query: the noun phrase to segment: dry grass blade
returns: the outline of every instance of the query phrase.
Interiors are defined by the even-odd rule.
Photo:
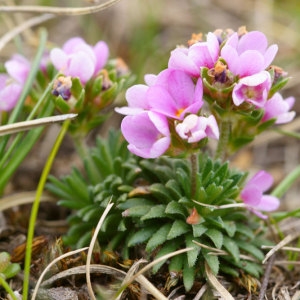
[[[292,247],[281,247],[281,250],[296,252],[300,252],[300,248]],[[260,248],[265,249],[272,249],[275,247],[270,246],[266,246],[264,245]]]
[[[207,284],[204,284],[193,299],[194,300],[200,300],[203,295],[207,289]]]
[[[15,194],[11,195],[1,198],[0,203],[0,212],[7,209],[21,205],[32,203],[33,203],[35,198],[36,192],[22,192]],[[44,193],[41,198],[42,203],[43,202],[55,202],[58,200],[57,199],[50,195],[48,195]]]
[[[105,219],[110,209],[112,208],[113,204],[109,203],[102,215],[98,223],[92,238],[89,248],[87,256],[86,269],[86,277],[88,292],[91,299],[96,300],[92,287],[91,283],[90,274],[91,273],[90,269],[91,263],[90,265],[93,250],[98,234]],[[134,276],[133,274],[137,268],[140,263],[146,262],[145,260],[141,260],[133,265],[133,266],[126,275],[123,281],[122,286],[126,287],[135,280],[141,284],[154,296],[158,299],[165,300],[167,299],[143,276],[141,271],[139,276]],[[146,268],[142,269],[143,270]]]
[[[195,200],[193,200],[193,202],[201,206],[207,207],[213,209],[224,209],[242,207],[242,208],[247,207],[244,203],[239,203],[223,205],[219,206],[206,204],[204,203],[199,202]]]
[[[205,263],[205,271],[208,279],[210,283],[219,293],[224,299],[229,300],[234,300],[234,298],[232,296],[224,287],[217,279],[206,262]]]
[[[278,265],[290,265],[297,266],[295,265],[299,266],[300,264],[300,262],[299,261],[289,260],[278,260],[273,264]]]
[[[91,259],[95,243],[99,232],[104,221],[106,217],[113,205],[113,203],[109,203],[103,213],[98,223],[94,233],[91,241],[90,244],[87,256],[86,269],[86,277],[88,292],[91,299],[96,300],[96,298],[93,291],[91,283],[90,272]]]
[[[127,273],[122,283],[120,284],[122,285],[126,285],[126,284],[138,269],[139,267],[142,263],[146,263],[148,261],[144,259],[139,259],[141,260],[136,261],[127,272]],[[120,295],[117,299],[120,299],[118,298],[122,295]]]
[[[66,253],[62,255],[55,259],[48,265],[47,266],[40,276],[35,287],[33,294],[31,299],[34,300],[36,300],[35,299],[37,295],[38,290],[44,277],[50,268],[55,264],[62,259],[75,254],[83,251],[89,248],[87,247]]]
[[[193,240],[193,244],[194,243],[198,246],[202,248],[203,248],[213,251],[207,254],[211,255],[221,255],[225,256],[229,255],[229,253],[223,250],[211,247]],[[251,261],[257,261],[257,260],[249,256],[240,254],[240,258]]]
[[[44,287],[52,285],[55,282],[70,276],[86,274],[86,267],[87,266],[83,265],[81,266],[73,267],[56,274],[42,283],[41,286]],[[121,280],[125,277],[126,273],[123,271],[109,266],[101,265],[90,265],[90,273],[102,273],[111,275]]]
[[[300,235],[299,231],[298,233],[291,234],[287,235],[284,239],[271,249],[265,256],[264,260],[262,261],[263,265],[272,255],[283,247],[287,244],[289,243]]]
[[[162,299],[162,300],[166,299],[164,295],[162,295],[160,291],[150,282],[142,275],[139,275],[136,279],[136,281],[142,285],[149,293],[157,299]],[[142,259],[133,264],[133,265],[128,271],[121,285],[122,286],[128,285],[127,284],[127,282],[130,281],[132,276],[134,276],[134,274],[138,268],[140,264],[147,262],[146,260]],[[121,299],[122,294],[121,294],[114,300],[118,300]]]
[[[27,29],[42,23],[55,17],[54,15],[48,14],[43,14],[43,15],[31,18],[30,19],[15,27],[11,30],[1,37],[0,42],[0,51],[4,48],[7,43],[9,42],[16,36]]]
[[[89,14],[98,12],[110,7],[116,3],[120,1],[121,0],[110,0],[101,4],[93,6],[73,8],[58,7],[44,6],[36,6],[32,5],[24,6],[0,6],[0,12],[14,13],[18,12],[37,13],[43,13],[59,15],[68,15],[72,16],[79,15]]]
[[[181,249],[165,255],[159,258],[148,264],[137,273],[133,276],[130,279],[126,284],[121,286],[120,290],[119,290],[117,295],[118,295],[123,292],[122,291],[126,289],[126,287],[130,284],[135,280],[139,281],[138,280],[137,278],[145,272],[149,270],[155,265],[160,262],[168,259],[174,256],[190,251],[194,249],[193,247],[188,247],[190,248]],[[156,298],[159,299],[165,300],[167,299],[162,293],[160,298]]]
[[[142,275],[139,275],[136,279],[136,281],[142,285],[151,295],[155,297],[155,299],[160,300],[167,300],[167,299],[157,288]]]
[[[52,124],[53,123],[62,122],[68,119],[73,119],[78,115],[76,114],[66,114],[62,115],[47,117],[37,119],[28,121],[19,122],[11,124],[0,126],[0,136],[16,133],[23,131],[26,131],[36,127]]]

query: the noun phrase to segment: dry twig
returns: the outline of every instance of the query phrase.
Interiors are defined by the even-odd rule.
[[[64,15],[75,16],[94,13],[101,11],[110,7],[116,3],[121,0],[109,0],[101,4],[93,6],[73,8],[67,7],[61,7],[41,6],[27,5],[21,6],[0,6],[0,12],[13,13],[21,12],[26,13],[43,13],[59,15]]]

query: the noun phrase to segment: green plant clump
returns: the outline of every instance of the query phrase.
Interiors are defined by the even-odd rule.
[[[242,271],[258,278],[262,271],[260,260],[265,256],[260,249],[262,239],[254,233],[258,231],[258,222],[252,222],[245,208],[234,206],[238,202],[237,198],[243,186],[246,174],[230,169],[229,164],[213,160],[203,154],[198,154],[196,191],[194,197],[191,196],[191,170],[187,160],[164,157],[154,160],[143,160],[129,153],[118,132],[111,132],[107,141],[98,139],[96,146],[90,150],[85,176],[77,169],[73,169],[71,174],[61,179],[51,177],[47,187],[54,194],[60,198],[59,204],[75,211],[69,218],[70,229],[64,239],[65,243],[77,248],[88,245],[94,228],[110,200],[115,204],[103,224],[99,237],[99,242],[103,250],[119,251],[124,259],[133,258],[134,249],[142,249],[149,259],[155,259],[173,251],[188,247],[194,247],[192,251],[175,256],[168,262],[168,269],[179,278],[182,277],[186,290],[190,289],[196,279],[205,278],[205,264],[209,266],[214,274],[225,273],[238,277]],[[152,269],[154,273],[158,271],[167,262],[161,262]],[[93,164],[94,170],[90,169]]]

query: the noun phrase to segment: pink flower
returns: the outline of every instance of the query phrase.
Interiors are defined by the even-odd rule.
[[[193,143],[197,142],[206,137],[209,137],[215,139],[219,139],[219,131],[217,123],[214,116],[212,115],[208,117],[199,116],[192,114],[184,118],[183,122],[176,125],[175,129],[179,136],[183,139],[188,141],[188,143]]]
[[[177,48],[171,52],[171,54],[168,65],[169,69],[175,69],[182,70],[191,76],[198,77],[200,76],[200,71],[201,67],[213,68],[216,61],[217,61],[219,53],[219,44],[218,39],[216,35],[212,33],[208,33],[206,42],[198,42],[194,44],[188,48],[181,47]]]
[[[266,69],[270,65],[274,58],[278,50],[278,46],[274,44],[269,47],[266,36],[262,32],[256,31],[246,33],[239,38],[238,33],[234,33],[227,41],[221,51],[221,56],[226,62],[230,71],[236,75],[238,75],[241,77],[249,76],[260,72]]]
[[[161,156],[169,147],[171,142],[170,135],[167,118],[164,116],[156,113],[150,112],[144,112],[134,115],[127,116],[122,120],[121,127],[122,133],[125,138],[129,143],[128,147],[129,151],[141,157],[146,158],[155,158]]]
[[[178,70],[166,69],[159,74],[154,85],[150,86],[147,92],[147,100],[151,110],[159,113],[171,118],[182,120],[187,113],[195,114],[199,111],[203,104],[203,90],[202,81],[199,79],[195,85],[191,77],[182,71]]]
[[[138,84],[131,87],[126,91],[125,97],[127,101],[128,105],[128,106],[123,107],[119,108],[115,108],[115,111],[121,114],[128,115],[134,115],[139,113],[145,110],[150,110],[151,107],[149,102],[147,98],[147,92],[150,86],[155,84],[157,76],[152,74],[149,74],[145,75],[145,81],[147,85],[142,84]]]
[[[245,186],[240,195],[244,203],[246,204],[247,208],[261,218],[266,219],[264,218],[268,218],[258,210],[267,211],[273,211],[277,209],[280,204],[279,199],[273,196],[267,195],[262,194],[269,189],[273,185],[273,180],[272,176],[268,173],[263,170],[256,173],[248,182]]]
[[[66,76],[77,77],[84,83],[85,83],[99,72],[105,65],[107,61],[109,55],[109,51],[108,47],[106,43],[102,41],[99,42],[93,47],[87,44],[83,39],[78,37],[75,37],[70,39],[63,45],[62,49],[58,48],[52,49],[50,53],[50,58],[55,68],[60,71]]]
[[[272,82],[271,83],[271,78],[270,74],[266,71],[262,71],[262,72],[249,76],[240,79],[236,85],[233,90],[232,96],[234,104],[238,106],[244,102],[248,102],[253,104],[257,107],[260,108],[264,106],[267,100],[269,90],[270,90]]]
[[[26,58],[22,56],[17,54],[15,55],[9,60],[4,64],[8,74],[0,74],[0,111],[9,111],[14,108],[20,96],[25,82],[30,71],[30,62]]]
[[[30,67],[30,62],[24,57],[22,55],[16,54],[17,55],[13,55],[11,59],[7,61],[4,65],[6,69],[8,74],[17,82],[20,84],[24,84],[27,78],[30,71],[31,65]]]
[[[290,111],[290,110],[294,104],[295,100],[295,98],[293,97],[289,97],[285,99],[283,99],[282,95],[279,93],[275,93],[272,98],[269,99],[264,106],[265,113],[264,114],[262,121],[266,121],[273,118],[276,118],[275,124],[281,124],[290,122],[294,118],[296,113],[294,111]]]
[[[13,82],[11,78],[5,74],[1,74],[0,77],[0,111],[9,111],[14,108],[21,94],[23,86],[21,84],[17,82]]]

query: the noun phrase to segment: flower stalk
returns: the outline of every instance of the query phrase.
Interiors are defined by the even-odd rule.
[[[194,200],[197,189],[197,180],[198,162],[198,158],[197,154],[193,153],[190,155],[191,171],[191,198]]]
[[[58,150],[64,137],[67,132],[70,122],[70,120],[66,120],[63,124],[60,132],[58,136],[46,163],[41,176],[37,189],[35,200],[33,204],[31,213],[29,223],[27,238],[25,258],[24,265],[24,270],[23,293],[23,300],[27,300],[28,298],[29,287],[30,275],[30,270],[32,251],[32,246],[34,234],[34,230],[37,216],[41,197],[44,189],[45,184],[47,180],[49,173]]]
[[[215,155],[215,159],[221,159],[223,162],[226,158],[228,149],[228,144],[230,136],[231,128],[231,121],[227,120],[225,120],[220,123],[220,136],[217,147]]]

